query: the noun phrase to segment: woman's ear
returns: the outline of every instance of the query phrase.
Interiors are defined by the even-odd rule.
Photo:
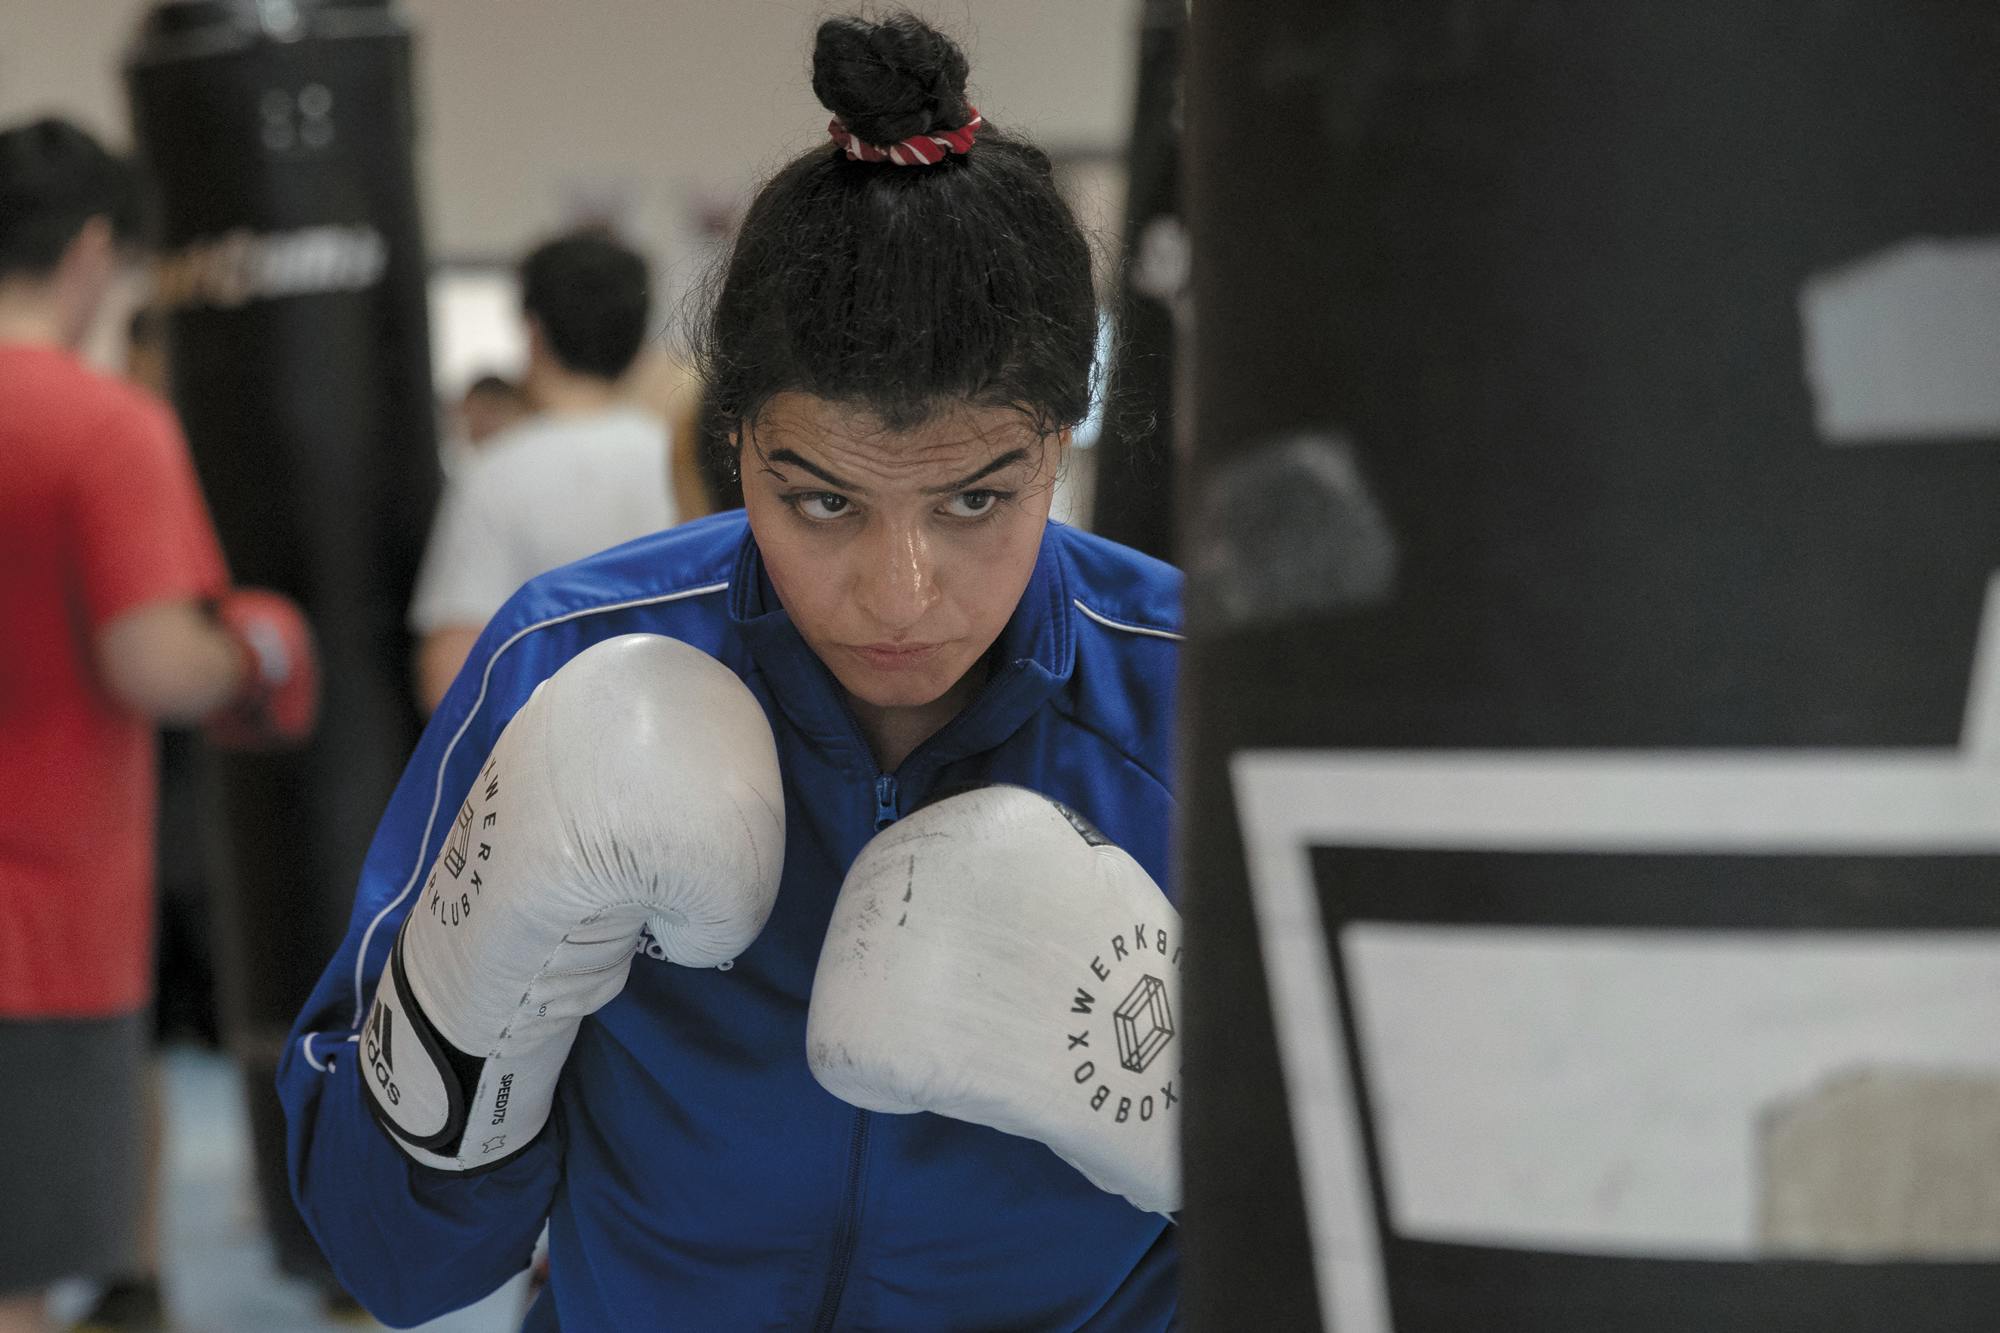
[[[742,456],[746,443],[747,432],[744,423],[739,421],[728,430],[725,439],[728,445],[729,469],[731,479],[740,482],[742,474]]]

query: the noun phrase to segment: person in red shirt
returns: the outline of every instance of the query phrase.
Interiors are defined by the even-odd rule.
[[[0,1034],[10,1093],[0,1100],[0,1195],[8,1213],[0,1250],[0,1333],[43,1329],[43,1293],[57,1279],[113,1271],[128,1259],[142,1173],[136,1151],[151,974],[156,726],[197,721],[220,743],[254,747],[301,739],[312,727],[318,691],[309,630],[298,608],[272,592],[232,588],[183,437],[168,407],[138,389],[89,370],[74,353],[115,277],[133,209],[130,169],[73,124],[48,119],[0,131]]]

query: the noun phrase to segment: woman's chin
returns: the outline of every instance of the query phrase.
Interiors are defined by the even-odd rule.
[[[849,695],[861,704],[880,709],[925,707],[936,703],[950,690],[951,682],[903,677],[884,679],[877,673],[855,672],[839,677]]]

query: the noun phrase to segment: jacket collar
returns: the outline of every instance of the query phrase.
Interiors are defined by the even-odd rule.
[[[985,686],[967,708],[915,752],[902,768],[933,771],[947,762],[993,748],[1013,734],[1068,681],[1074,669],[1076,647],[1072,624],[1068,574],[1055,523],[1044,530],[1035,569],[1020,601],[993,647],[993,670]],[[859,725],[834,675],[802,639],[770,582],[753,536],[746,527],[731,578],[728,612],[777,705],[805,738],[839,758],[843,766],[873,773],[874,764]]]

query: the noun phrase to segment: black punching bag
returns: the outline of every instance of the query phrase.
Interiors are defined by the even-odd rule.
[[[1345,1333],[1961,1333],[1993,1327],[2000,1307],[2000,220],[2000,18],[1985,0],[1198,0],[1190,38],[1188,187],[1196,325],[1183,803],[1188,972],[1186,1315],[1191,1330],[1324,1329]]]
[[[1175,477],[1180,468],[1175,445],[1175,321],[1186,283],[1187,245],[1180,214],[1181,88],[1187,0],[1146,0],[1141,9],[1139,58],[1133,128],[1127,165],[1126,198],[1113,354],[1107,377],[1091,517],[1091,530],[1164,560],[1174,560]]]
[[[323,661],[324,705],[318,735],[297,754],[217,757],[225,827],[218,914],[225,1034],[247,1072],[261,1183],[285,1268],[317,1274],[317,1258],[285,1196],[278,1108],[270,1080],[285,1033],[342,933],[366,845],[421,726],[409,696],[410,642],[402,622],[438,487],[426,309],[426,267],[413,174],[412,34],[391,5],[360,0],[161,3],[148,13],[126,67],[137,141],[157,212],[156,299],[168,311],[173,391],[235,579],[278,589],[300,601],[315,626]]]

